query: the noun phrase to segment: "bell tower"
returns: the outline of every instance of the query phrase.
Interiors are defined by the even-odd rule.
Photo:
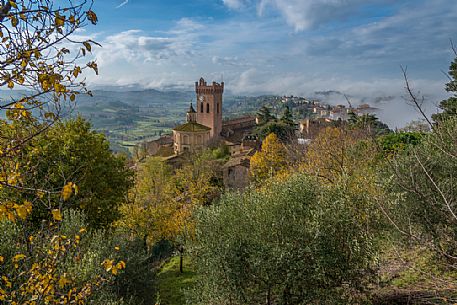
[[[224,88],[224,81],[221,84],[214,82],[210,85],[201,77],[199,81],[195,83],[196,87],[197,103],[197,123],[204,125],[211,128],[210,134],[211,140],[217,140],[219,137],[222,130],[222,99]]]

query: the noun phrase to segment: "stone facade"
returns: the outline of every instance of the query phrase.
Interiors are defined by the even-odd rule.
[[[186,152],[193,152],[201,150],[208,146],[211,137],[210,133],[212,129],[196,122],[197,119],[196,112],[191,104],[188,112],[186,117],[187,121],[186,123],[177,127],[173,129],[173,134],[174,150],[175,154],[180,154]]]
[[[203,150],[207,145],[210,139],[209,130],[201,131],[184,132],[180,131],[173,130],[174,148],[175,153],[178,154],[188,151],[189,152],[194,152],[199,150]]]
[[[304,138],[309,139],[313,139],[318,135],[320,131],[328,127],[334,126],[334,122],[330,119],[324,118],[319,118],[317,119],[306,119],[300,122],[299,127],[299,131]]]
[[[225,188],[228,189],[240,190],[244,188],[249,185],[249,176],[250,160],[250,156],[242,155],[236,157],[232,157],[223,167],[223,179]]]

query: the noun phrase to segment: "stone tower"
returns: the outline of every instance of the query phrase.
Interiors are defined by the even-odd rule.
[[[217,140],[219,137],[222,130],[222,99],[224,88],[224,81],[221,84],[214,82],[210,85],[207,84],[205,80],[202,77],[196,84],[197,106],[197,123],[201,124],[210,128],[211,128],[210,134],[211,140]]]

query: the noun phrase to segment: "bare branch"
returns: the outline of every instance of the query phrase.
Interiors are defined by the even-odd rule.
[[[405,84],[405,88],[413,104],[423,117],[430,126],[432,128],[433,128],[433,124],[425,113],[422,107],[424,99],[423,96],[421,101],[419,101],[419,100],[415,94],[414,94],[409,82],[407,74],[407,67],[400,66],[404,77]]]
[[[452,39],[450,39],[450,41],[451,49],[452,49],[455,56],[457,57],[457,50],[454,44]]]
[[[8,15],[10,11],[12,6],[11,7],[11,2],[15,2],[15,0],[11,0],[13,1],[7,1],[5,5],[4,1],[2,1],[2,7],[0,9],[0,22],[3,22],[4,20]]]

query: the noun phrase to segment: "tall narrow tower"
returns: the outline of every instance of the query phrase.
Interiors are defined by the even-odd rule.
[[[196,84],[197,106],[197,123],[204,125],[211,128],[210,136],[212,140],[218,139],[222,130],[222,99],[224,88],[224,81],[221,84],[214,82],[210,85],[207,84],[205,80],[202,77]]]

